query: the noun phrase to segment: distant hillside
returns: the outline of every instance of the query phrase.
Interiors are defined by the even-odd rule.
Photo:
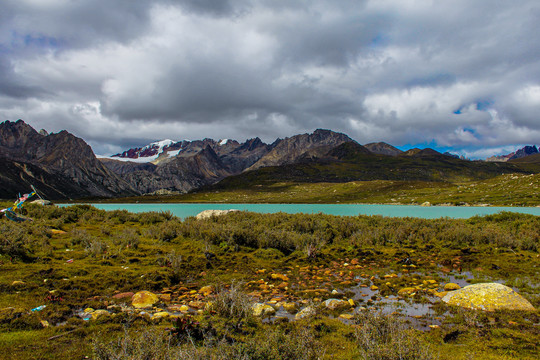
[[[540,153],[536,153],[528,156],[511,159],[509,161],[510,163],[523,164],[540,164]]]
[[[354,142],[347,142],[332,149],[324,156],[314,161],[262,168],[226,178],[213,187],[217,189],[236,188],[265,185],[280,182],[337,182],[383,180],[412,181],[465,181],[486,179],[507,173],[521,173],[526,174],[531,173],[517,164],[505,163],[491,163],[480,161],[467,161],[444,155],[430,149],[421,150],[415,149],[397,156],[381,155],[372,153],[364,147]]]

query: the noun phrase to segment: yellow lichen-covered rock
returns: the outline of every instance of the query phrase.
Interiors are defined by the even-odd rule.
[[[65,234],[66,232],[62,230],[56,229],[50,229],[50,232],[53,234]]]
[[[160,311],[153,314],[152,319],[154,320],[168,318],[170,317],[170,314],[168,312],[164,311]]]
[[[273,273],[272,275],[271,273],[271,278],[274,279],[279,279],[283,281],[289,281],[289,279],[286,275],[277,273]]]
[[[373,292],[374,291],[379,289],[376,285],[372,285],[370,288]]]
[[[301,310],[295,315],[295,319],[298,320],[316,315],[317,312],[315,308],[311,306],[307,306]]]
[[[346,320],[350,320],[354,319],[354,316],[350,314],[340,314],[339,318],[345,319]]]
[[[132,301],[132,305],[136,308],[142,309],[143,308],[150,308],[157,303],[158,303],[159,299],[158,296],[148,291],[141,291],[133,295]]]
[[[262,303],[257,303],[252,306],[254,316],[270,316],[276,313],[276,311],[272,306]]]
[[[481,283],[467,286],[461,289],[450,292],[441,299],[450,305],[453,305],[476,310],[481,310],[492,311],[500,309],[511,310],[521,310],[534,311],[535,309],[527,300],[510,288],[504,285],[496,283]]]
[[[284,302],[286,303],[282,303],[283,308],[288,312],[292,314],[296,313],[298,310],[298,306],[296,303],[292,302]]]
[[[93,312],[91,314],[93,320],[97,320],[106,318],[110,317],[110,313],[108,311],[99,309],[101,310],[96,310]]]
[[[347,308],[351,306],[349,302],[344,300],[336,299],[328,299],[323,302],[323,304],[327,309],[333,310]]]
[[[452,283],[447,283],[444,287],[444,291],[452,291],[457,290],[461,288],[458,284]]]
[[[438,297],[440,298],[444,298],[448,293],[448,291],[444,291],[440,292],[434,292],[433,295]]]
[[[198,292],[203,295],[206,296],[207,296],[213,293],[214,291],[214,290],[213,286],[204,286],[200,288]]]
[[[398,291],[398,295],[401,296],[406,296],[411,295],[411,294],[416,292],[418,290],[412,287],[406,287],[404,288],[403,288]]]

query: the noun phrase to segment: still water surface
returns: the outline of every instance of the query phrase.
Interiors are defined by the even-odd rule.
[[[90,204],[97,208],[105,210],[114,210],[123,209],[133,212],[164,211],[169,211],[177,217],[184,218],[196,215],[204,210],[212,209],[219,210],[234,209],[262,213],[275,213],[279,212],[316,214],[320,213],[344,216],[371,215],[379,215],[391,217],[439,218],[443,217],[458,218],[469,218],[473,216],[494,214],[503,211],[518,212],[540,216],[540,207],[470,207],[436,206],[427,207],[408,205],[384,205],[362,204],[223,204],[199,203],[195,204],[189,203],[174,204],[166,203],[156,203],[154,204]]]

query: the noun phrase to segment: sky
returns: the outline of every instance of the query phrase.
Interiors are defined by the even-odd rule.
[[[520,147],[540,143],[540,43],[537,32],[540,21],[539,0],[327,0],[158,0],[152,1],[112,0],[2,0],[0,15],[0,121],[22,119],[35,128],[55,132],[65,129],[87,141],[97,154],[107,155],[162,139],[232,138],[241,141],[258,136],[266,142],[323,128],[346,133],[361,144],[383,141],[403,149],[426,146],[475,158],[508,153]]]

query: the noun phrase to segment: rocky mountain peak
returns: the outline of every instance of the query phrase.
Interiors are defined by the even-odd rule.
[[[491,162],[506,162],[510,160],[513,160],[518,159],[532,155],[538,154],[539,153],[538,148],[534,145],[530,146],[526,146],[516,151],[506,155],[492,156],[487,158],[486,161]]]
[[[271,151],[246,170],[254,170],[262,167],[273,166],[277,166],[294,163],[298,159],[307,157],[312,158],[315,153],[320,154],[328,152],[330,149],[346,142],[356,142],[344,134],[324,129],[317,129],[311,134],[302,134],[283,139],[275,143]]]
[[[30,142],[42,136],[31,127],[23,121],[19,119],[18,121],[14,122],[7,120],[0,124],[0,146],[5,148],[14,150],[22,147],[29,142]]]
[[[403,152],[404,151],[400,150],[393,146],[384,142],[376,142],[378,143],[373,143],[365,144],[364,147],[368,149],[370,151],[375,154],[387,155],[392,156],[396,156],[402,154]]]
[[[536,146],[534,145],[532,146],[526,146],[516,151],[513,156],[512,156],[508,159],[511,160],[524,157],[538,153],[538,150]]]
[[[120,194],[136,194],[131,186],[106,169],[96,158],[90,146],[83,140],[64,130],[57,133],[45,135],[40,134],[29,125],[20,120],[16,122],[6,121],[0,125],[0,151],[7,172],[2,174],[7,187],[27,192],[28,183],[35,185],[44,195],[53,198],[62,198],[92,196],[112,196]]]

